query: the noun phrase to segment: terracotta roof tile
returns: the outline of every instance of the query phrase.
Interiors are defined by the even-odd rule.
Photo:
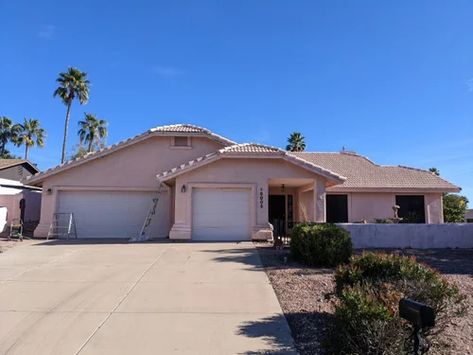
[[[169,125],[156,127],[151,129],[151,131],[160,132],[175,132],[194,133],[206,133],[206,134],[210,133],[210,131],[204,128],[196,126],[189,124],[175,124],[173,125]]]
[[[161,180],[165,180],[183,173],[184,172],[218,159],[221,157],[243,156],[251,158],[279,157],[326,177],[339,183],[345,179],[345,177],[311,162],[290,154],[288,152],[276,147],[253,143],[245,143],[241,144],[237,144],[223,148],[214,153],[209,154],[190,161],[174,168],[163,172],[157,175],[157,178]]]
[[[168,125],[156,127],[149,130],[151,132],[165,133],[173,134],[171,133],[182,134],[192,134],[203,135],[211,137],[228,145],[232,145],[237,143],[215,133],[205,128],[189,124],[174,124],[172,125]]]
[[[219,152],[226,153],[279,153],[277,152],[285,153],[280,149],[275,147],[263,145],[262,144],[250,143],[245,143],[241,144],[237,144],[223,148]]]
[[[189,124],[175,124],[173,125],[161,126],[152,128],[145,132],[101,149],[95,152],[89,153],[82,157],[70,160],[41,172],[27,178],[32,183],[36,183],[42,180],[44,177],[55,174],[65,169],[73,167],[105,155],[139,141],[149,136],[156,135],[160,136],[162,135],[185,134],[201,136],[206,136],[221,143],[223,145],[234,145],[234,142],[224,137],[214,133],[207,129]]]
[[[364,156],[352,153],[325,153],[303,152],[293,152],[292,154],[296,156],[339,174],[347,178],[345,182],[331,188],[331,190],[370,189],[433,189],[441,191],[459,191],[458,187],[428,171],[413,168],[398,166],[382,166],[374,163]]]

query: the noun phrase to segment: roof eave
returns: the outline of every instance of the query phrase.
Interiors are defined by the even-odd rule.
[[[151,129],[136,136],[123,141],[122,141],[84,157],[69,161],[65,163],[52,168],[42,173],[37,174],[37,176],[33,175],[26,180],[30,185],[39,185],[48,177],[67,170],[71,168],[79,166],[87,162],[100,158],[113,152],[118,151],[131,145],[139,142],[153,136],[174,136],[179,135],[196,137],[203,137],[211,139],[220,143],[225,146],[232,145],[236,143],[213,133],[189,132],[162,132]]]
[[[455,186],[449,187],[385,187],[381,186],[377,187],[350,187],[338,186],[334,186],[329,188],[328,192],[344,192],[348,193],[353,192],[370,192],[409,193],[459,193],[461,190],[461,188]]]
[[[0,170],[2,170],[20,165],[27,163],[25,164],[27,164],[34,170],[38,173],[41,171],[27,159],[23,159],[23,160],[6,165],[1,167]]]
[[[223,158],[238,158],[261,159],[282,159],[311,172],[312,173],[322,176],[334,184],[343,183],[346,179],[346,178],[301,159],[294,159],[283,152],[269,152],[259,153],[237,152],[229,152],[222,150],[200,158],[197,158],[201,160],[197,162],[194,160],[170,170],[176,170],[173,172],[169,171],[156,175],[156,178],[161,182],[166,182],[182,174],[184,174],[208,164]]]

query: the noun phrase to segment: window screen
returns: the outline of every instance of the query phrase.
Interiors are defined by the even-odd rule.
[[[399,205],[400,207],[398,214],[402,219],[401,223],[425,223],[425,218],[424,195],[396,195],[396,205]]]
[[[326,218],[328,223],[348,223],[348,210],[347,195],[326,195]]]

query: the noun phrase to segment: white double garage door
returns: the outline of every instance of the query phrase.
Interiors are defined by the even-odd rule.
[[[154,192],[130,191],[110,191],[96,190],[90,191],[79,190],[75,191],[59,191],[57,211],[64,213],[73,213],[77,228],[77,234],[79,238],[129,238],[138,234],[146,217],[154,196]],[[192,190],[192,239],[201,241],[250,240],[250,189],[244,189],[198,188]],[[161,195],[153,221],[149,228],[149,235],[155,238],[162,238],[167,237],[171,226],[171,206],[169,193],[164,191]]]
[[[57,211],[61,213],[73,213],[77,229],[78,238],[129,238],[138,235],[141,229],[152,203],[152,199],[156,196],[156,192],[150,191],[115,191],[93,190],[79,190],[69,191],[65,190],[58,193]],[[169,196],[167,192],[162,192],[160,198],[155,215],[148,230],[151,237],[156,238],[165,238],[169,230],[170,218],[170,207]]]

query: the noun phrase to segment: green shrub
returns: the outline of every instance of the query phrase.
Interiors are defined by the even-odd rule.
[[[398,354],[409,353],[411,344],[405,341],[412,332],[411,325],[399,317],[398,306],[400,298],[409,298],[426,304],[434,308],[437,318],[436,327],[424,330],[423,334],[431,346],[431,352],[445,352],[438,336],[453,317],[462,314],[465,308],[464,298],[456,286],[448,283],[439,273],[427,266],[416,262],[415,258],[396,255],[366,253],[361,256],[353,257],[349,264],[338,267],[335,274],[335,293],[338,298],[335,309],[335,322],[327,343],[327,349],[330,354]]]
[[[349,232],[333,224],[317,224],[303,223],[295,226],[292,233],[290,246],[291,252],[291,256],[296,260],[310,266],[335,266],[348,261],[352,254],[352,244]]]

